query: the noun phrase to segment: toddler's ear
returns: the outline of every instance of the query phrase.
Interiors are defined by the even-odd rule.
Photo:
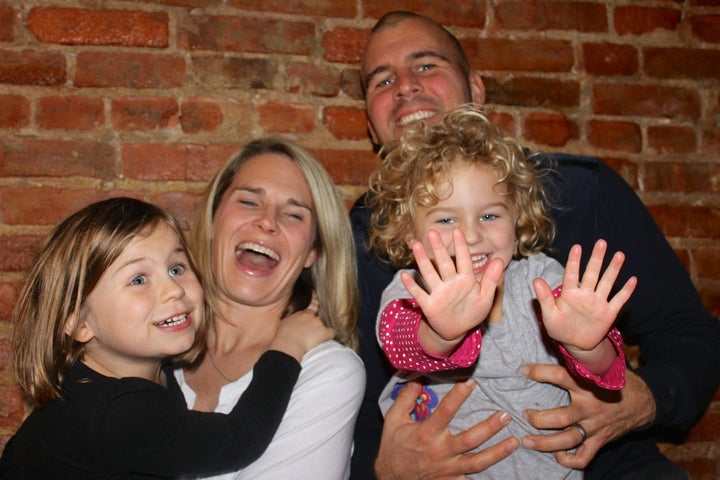
[[[411,249],[413,244],[416,240],[413,234],[412,233],[408,233],[405,237],[405,241],[407,246]]]
[[[94,333],[91,328],[85,320],[80,320],[78,315],[75,313],[71,313],[65,323],[64,328],[64,333],[76,341],[81,343],[85,343],[89,341],[94,337]]]

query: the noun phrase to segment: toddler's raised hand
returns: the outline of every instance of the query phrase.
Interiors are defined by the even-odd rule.
[[[281,320],[277,331],[268,349],[281,351],[296,358],[299,363],[306,352],[323,342],[334,338],[335,330],[326,326],[318,314],[319,304],[316,294],[313,290],[312,300],[306,309],[294,312]]]
[[[550,288],[544,280],[536,279],[533,283],[542,312],[543,322],[548,333],[552,338],[564,344],[568,351],[576,357],[589,353],[602,343],[622,307],[630,297],[637,284],[637,278],[632,276],[612,298],[608,298],[625,258],[623,252],[616,252],[604,273],[600,276],[603,261],[607,248],[607,243],[603,240],[598,240],[594,247],[589,261],[581,280],[579,276],[581,253],[580,245],[574,245],[570,252],[564,274],[561,294],[558,299],[553,298]]]
[[[457,344],[468,331],[476,327],[486,319],[493,305],[496,290],[504,268],[503,263],[500,259],[493,259],[487,266],[479,283],[474,272],[470,252],[461,229],[453,229],[454,262],[442,240],[440,234],[432,229],[428,234],[428,241],[432,249],[435,264],[430,260],[422,243],[416,240],[411,247],[420,273],[428,290],[424,290],[406,271],[401,274],[401,280],[409,292],[418,303],[429,325],[440,341]]]

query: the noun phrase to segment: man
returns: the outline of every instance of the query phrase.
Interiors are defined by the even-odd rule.
[[[616,284],[622,285],[630,274],[639,277],[638,287],[617,324],[628,343],[640,345],[641,368],[626,371],[627,385],[618,395],[600,392],[571,377],[562,366],[532,365],[526,374],[534,380],[553,383],[570,391],[571,405],[551,410],[526,412],[531,423],[549,434],[522,438],[523,447],[556,452],[557,461],[566,466],[586,469],[586,479],[685,479],[688,475],[661,455],[654,444],[659,433],[678,440],[704,412],[720,381],[720,322],[705,310],[684,268],[634,192],[616,173],[597,159],[558,154],[550,160],[556,174],[548,186],[555,195],[554,219],[559,232],[553,250],[547,253],[564,263],[571,245],[579,242],[587,253],[599,237],[608,241],[608,250],[626,252],[627,262]],[[484,87],[480,73],[472,71],[457,39],[440,25],[425,17],[407,12],[392,12],[378,21],[367,42],[362,59],[361,71],[371,138],[378,147],[394,142],[408,124],[415,121],[436,122],[446,112],[464,103],[484,104]],[[396,410],[389,413],[375,470],[381,478],[420,478],[455,477],[479,471],[510,453],[517,446],[509,443],[481,451],[483,456],[468,464],[464,452],[483,443],[502,426],[497,416],[458,438],[445,430],[448,421],[467,392],[460,393],[431,416],[432,424],[414,426],[404,422],[411,391]],[[351,214],[358,255],[362,307],[360,317],[361,351],[368,377],[365,400],[356,429],[352,479],[374,478],[372,468],[383,422],[376,401],[391,372],[375,339],[375,323],[380,296],[396,270],[365,249],[370,217],[363,196],[353,207]],[[432,437],[441,432],[444,442]]]

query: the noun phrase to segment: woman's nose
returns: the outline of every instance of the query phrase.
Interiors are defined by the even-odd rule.
[[[266,231],[271,232],[275,232],[278,230],[277,223],[277,215],[274,209],[267,208],[269,209],[265,209],[261,212],[256,220],[256,225]]]

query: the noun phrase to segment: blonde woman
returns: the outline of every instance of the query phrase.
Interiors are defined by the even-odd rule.
[[[289,313],[306,307],[314,291],[319,303],[319,315],[336,333],[335,339],[320,345],[303,357],[301,374],[294,389],[287,412],[273,441],[263,456],[247,468],[218,477],[226,479],[297,478],[343,479],[348,477],[354,425],[364,389],[365,375],[362,363],[354,351],[357,345],[356,318],[358,308],[354,250],[348,217],[341,199],[327,172],[308,152],[293,142],[279,138],[266,138],[251,142],[222,168],[204,192],[192,226],[192,247],[202,272],[208,279],[207,298],[213,309],[213,319],[209,333],[206,354],[195,366],[175,371],[189,407],[203,411],[226,411],[232,407],[251,379],[251,367],[268,347],[268,343]]]

